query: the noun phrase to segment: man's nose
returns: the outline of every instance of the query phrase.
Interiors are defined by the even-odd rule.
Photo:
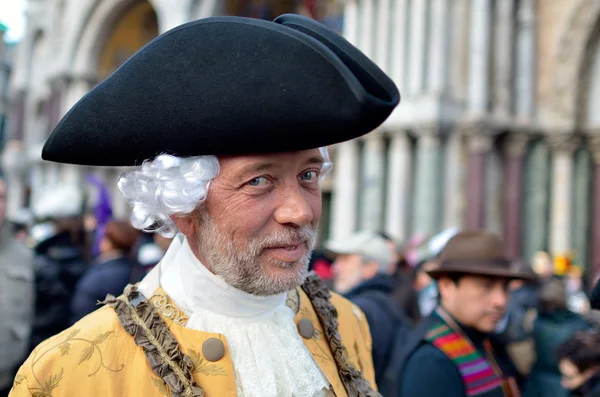
[[[308,200],[305,196],[300,187],[288,187],[285,192],[283,192],[280,205],[275,212],[275,220],[282,225],[289,225],[291,224],[300,227],[310,224],[313,220],[314,216],[313,211]]]

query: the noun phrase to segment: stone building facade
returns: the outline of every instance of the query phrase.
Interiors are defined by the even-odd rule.
[[[60,117],[85,93],[151,37],[187,20],[222,14],[269,18],[284,12],[301,12],[330,23],[382,67],[397,82],[403,97],[401,105],[380,129],[366,137],[332,147],[335,165],[326,187],[322,237],[341,237],[359,228],[385,231],[401,242],[416,234],[432,234],[448,227],[484,227],[503,234],[510,255],[528,260],[539,250],[562,256],[574,249],[576,262],[589,269],[593,278],[600,270],[600,240],[600,140],[600,39],[600,0],[333,0],[329,1],[205,0],[28,0],[27,32],[20,48],[12,82],[11,145],[4,155],[5,170],[18,189],[11,190],[10,211],[27,204],[39,186],[60,180],[79,181],[86,172],[99,172],[112,186],[121,169],[90,170],[39,161],[40,146]],[[126,214],[126,206],[117,199],[117,213]]]
[[[10,142],[3,154],[2,164],[10,185],[8,205],[8,214],[13,214],[20,208],[29,206],[45,188],[59,182],[80,184],[86,190],[85,176],[96,173],[112,189],[114,214],[123,218],[130,210],[117,192],[116,181],[124,168],[90,168],[44,162],[40,157],[43,143],[62,116],[88,91],[117,68],[138,49],[159,34],[187,21],[217,15],[237,15],[257,18],[272,19],[281,14],[290,12],[308,15],[341,32],[343,4],[331,0],[90,0],[26,0],[26,31],[19,46],[10,86],[11,106],[8,134]]]
[[[332,235],[341,236],[356,228],[383,229],[401,242],[418,233],[431,234],[449,227],[487,228],[502,234],[510,256],[531,260],[536,251],[547,251],[560,257],[574,251],[576,263],[588,269],[592,279],[600,272],[600,101],[600,0],[346,0],[345,5],[344,35],[363,50],[394,78],[403,95],[402,103],[380,130],[364,139],[343,143],[336,148],[336,170],[333,176]]]

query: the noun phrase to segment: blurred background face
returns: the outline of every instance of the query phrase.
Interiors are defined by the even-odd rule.
[[[505,314],[508,302],[508,290],[509,280],[501,278],[491,278],[467,275],[463,277],[456,283],[448,277],[442,277],[438,282],[438,286],[442,300],[442,304],[460,323],[486,333],[493,332]]]
[[[559,368],[562,375],[561,381],[561,385],[566,389],[572,390],[576,389],[580,387],[585,383],[593,376],[597,373],[597,369],[591,368],[581,373],[578,368],[568,359],[562,359],[559,363]]]
[[[432,284],[433,280],[426,272],[421,269],[429,264],[429,262],[427,262],[415,273],[414,288],[416,291],[420,291],[426,288],[430,285]]]
[[[363,279],[363,268],[361,256],[357,254],[339,254],[333,263],[334,281],[334,290],[340,293],[346,293],[359,284],[360,284]]]

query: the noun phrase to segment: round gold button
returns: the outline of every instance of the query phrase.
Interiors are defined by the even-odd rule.
[[[225,349],[224,345],[222,341],[216,338],[209,338],[203,343],[202,348],[202,353],[205,358],[209,361],[214,362],[219,360],[223,357],[225,353]]]
[[[305,318],[306,319],[301,319],[298,323],[298,329],[300,334],[303,338],[308,339],[312,338],[314,336],[315,330],[314,326],[311,321]]]

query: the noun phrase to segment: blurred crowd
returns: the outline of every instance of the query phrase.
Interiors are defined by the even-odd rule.
[[[0,396],[7,395],[18,367],[38,344],[67,328],[89,313],[97,309],[108,294],[119,296],[127,284],[139,282],[159,261],[170,244],[170,240],[159,235],[143,233],[134,228],[127,219],[115,219],[112,214],[108,193],[98,180],[91,178],[96,203],[85,212],[85,197],[80,188],[67,184],[58,184],[39,196],[30,208],[21,210],[13,217],[6,219],[6,183],[0,180],[0,222],[2,226],[2,237],[0,241],[0,313],[4,321],[0,324],[0,356],[4,359],[0,367]]]
[[[564,258],[554,258],[546,252],[538,252],[531,262],[516,261],[513,265],[531,273],[533,282],[514,280],[507,285],[509,298],[504,317],[499,322],[493,335],[504,347],[516,370],[520,392],[524,397],[600,396],[600,315],[590,307],[589,291],[584,290],[583,270]],[[447,242],[458,233],[458,229],[448,229],[430,237],[418,237],[399,247],[384,233],[361,232],[341,241],[328,242],[324,251],[315,255],[313,269],[329,282],[334,290],[344,295],[363,310],[369,322],[373,340],[373,356],[378,386],[384,396],[396,396],[398,384],[401,380],[401,369],[406,363],[406,346],[420,323],[438,307],[440,299],[436,281],[424,269],[439,261],[440,255]],[[424,370],[429,363],[423,363]]]
[[[0,326],[0,353],[6,358],[0,366],[0,395],[7,394],[16,370],[37,344],[67,328],[98,307],[108,294],[119,296],[127,284],[139,282],[160,260],[170,244],[170,239],[140,232],[132,227],[128,220],[113,218],[108,192],[100,181],[90,178],[96,197],[91,211],[84,211],[82,192],[71,185],[56,185],[26,210],[9,219],[5,219],[6,184],[0,182],[0,220],[3,224],[0,245],[0,310],[4,319]],[[519,386],[525,396],[553,397],[574,395],[600,396],[600,318],[591,307],[588,292],[584,288],[583,269],[541,251],[529,262],[514,262],[517,266],[532,274],[534,282],[512,281],[509,286],[510,299],[504,315],[494,334],[503,344],[519,375]],[[361,231],[339,241],[326,241],[322,250],[316,250],[309,266],[338,293],[343,295],[363,310],[369,323],[373,342],[372,351],[377,383],[384,396],[396,396],[405,357],[404,349],[411,335],[423,319],[431,315],[440,302],[437,281],[424,270],[437,262],[445,245],[459,230],[450,228],[432,236],[416,237],[400,247],[385,233]]]

